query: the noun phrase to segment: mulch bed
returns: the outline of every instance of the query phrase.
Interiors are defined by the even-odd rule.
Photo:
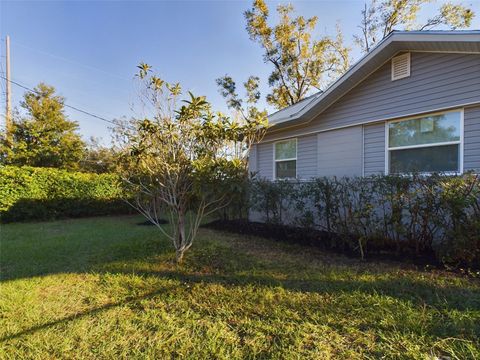
[[[138,223],[137,225],[146,226],[152,226],[156,224],[154,224],[148,220],[146,220],[146,221]],[[168,221],[166,220],[161,219],[157,222],[160,224],[168,224]]]
[[[357,248],[353,248],[340,238],[337,234],[324,231],[277,224],[273,224],[256,222],[251,222],[247,220],[238,219],[236,220],[216,220],[206,224],[202,227],[243,235],[261,237],[278,241],[313,247],[326,251],[345,255],[349,257],[359,258],[360,254]],[[365,260],[371,262],[382,260],[383,261],[399,261],[424,267],[445,268],[435,257],[434,253],[425,253],[418,255],[407,252],[398,254],[390,245],[383,244],[374,249],[372,246],[366,249]],[[355,240],[349,243],[355,243]]]

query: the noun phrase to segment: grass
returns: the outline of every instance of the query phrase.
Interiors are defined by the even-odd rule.
[[[431,359],[435,358],[470,359],[480,358],[480,284],[477,280],[437,271],[427,272],[396,263],[368,263],[320,252],[314,249],[278,243],[258,238],[249,238],[203,229],[182,266],[174,265],[172,247],[153,227],[140,225],[142,217],[108,217],[50,222],[1,225],[0,359],[54,358],[157,359],[161,358],[218,359],[254,358],[267,359],[329,359],[382,358]]]

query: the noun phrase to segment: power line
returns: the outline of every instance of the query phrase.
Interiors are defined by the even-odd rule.
[[[11,98],[11,83],[8,81],[11,79],[10,56],[10,38],[7,34],[6,39],[6,45],[5,43],[6,51],[6,68],[5,79],[7,80],[6,87],[6,108],[5,115],[6,113],[5,128],[6,128],[5,133],[5,137],[8,144],[11,140],[12,117]]]
[[[133,81],[133,77],[129,79],[97,67],[73,60],[54,54],[28,46],[17,41],[12,42],[12,47],[18,46],[32,51],[52,58],[58,60],[71,64],[75,65],[77,68],[86,69],[93,71],[98,74],[106,75],[112,78],[129,82]],[[87,78],[88,81],[97,84],[103,85],[104,83],[97,80],[98,76],[96,74],[95,79],[91,78]],[[124,94],[130,94],[127,89],[123,87],[117,87],[116,90],[121,92]],[[111,117],[115,118],[115,114],[108,112],[104,114],[111,118]]]
[[[132,80],[110,72],[100,68],[90,65],[85,64],[78,61],[73,60],[48,52],[30,47],[30,46],[20,43],[16,40],[14,45],[19,45],[19,46],[33,51],[42,54],[76,65],[81,67],[99,72],[103,73],[106,75],[122,80],[126,81],[130,81]]]
[[[1,59],[0,60],[0,76],[5,76],[4,73],[5,73],[3,69],[3,65]],[[0,82],[1,86],[2,94],[2,96],[5,91],[6,91],[5,86],[3,82]]]
[[[105,118],[94,114],[88,111],[80,109],[80,108],[70,105],[64,103],[63,105],[66,107],[74,110],[84,114],[100,120],[114,125],[118,125],[113,121]],[[19,87],[32,93],[40,95],[40,93],[19,83],[12,80],[8,80],[7,78],[2,75],[0,75],[1,78]]]

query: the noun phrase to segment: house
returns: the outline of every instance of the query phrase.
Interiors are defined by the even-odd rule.
[[[480,31],[425,31],[419,32],[393,32],[380,43],[326,90],[269,116],[270,128],[262,141],[253,146],[250,155],[250,171],[255,172],[262,178],[273,179],[297,178],[302,180],[322,176],[367,176],[371,175],[412,172],[437,172],[460,173],[467,171],[480,171]]]

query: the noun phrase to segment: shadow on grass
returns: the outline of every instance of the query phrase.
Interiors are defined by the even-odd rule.
[[[95,315],[102,312],[119,306],[123,306],[129,304],[134,304],[154,297],[168,290],[169,289],[162,288],[161,290],[157,290],[140,296],[131,296],[127,297],[121,301],[107,304],[98,307],[73,314],[69,316],[35,326],[0,338],[0,342],[12,340],[26,335],[31,335],[38,331],[49,328],[54,326],[63,324],[89,316]]]
[[[144,218],[137,216],[117,216],[62,220],[50,222],[18,223],[2,225],[0,247],[0,282],[61,273],[87,272],[101,270],[106,264],[117,261],[126,263],[145,260],[152,256],[162,256],[169,257],[173,252],[173,247],[153,226],[141,226],[137,224]]]
[[[146,271],[136,273],[137,275],[161,277],[171,280],[178,280],[180,284],[174,284],[140,295],[126,297],[120,301],[103,305],[95,308],[73,314],[69,316],[32,327],[3,337],[0,341],[8,341],[52,327],[97,314],[119,306],[132,305],[175,290],[177,286],[200,284],[217,284],[227,287],[231,287],[252,285],[270,287],[280,287],[287,290],[304,292],[334,294],[346,294],[356,292],[371,295],[384,295],[404,301],[408,301],[417,306],[422,307],[426,305],[440,309],[460,311],[470,309],[480,309],[480,291],[460,289],[455,287],[438,288],[427,284],[413,281],[401,281],[377,280],[372,282],[348,280],[314,280],[292,279],[280,280],[265,276],[222,275],[206,274],[191,274],[178,271]],[[458,335],[456,328],[437,329],[433,326],[431,330],[433,335],[438,329],[443,335],[454,336]],[[342,304],[331,304],[334,308],[330,310],[323,308],[323,311],[335,311],[335,308]],[[480,332],[479,328],[473,332]],[[124,272],[120,271],[116,273],[122,274]],[[460,291],[462,296],[458,296]]]
[[[417,306],[431,306],[445,309],[462,311],[470,309],[480,310],[480,289],[467,289],[457,286],[447,286],[439,287],[426,282],[416,281],[412,279],[363,281],[359,280],[300,279],[294,278],[278,279],[268,276],[228,275],[206,274],[190,274],[174,271],[143,271],[135,274],[146,276],[155,276],[194,284],[198,283],[215,284],[226,286],[243,286],[254,285],[268,287],[280,287],[287,290],[310,293],[326,293],[330,294],[339,293],[349,293],[358,292],[371,295],[383,295],[404,301],[408,301]]]

